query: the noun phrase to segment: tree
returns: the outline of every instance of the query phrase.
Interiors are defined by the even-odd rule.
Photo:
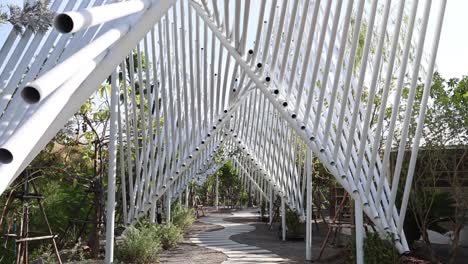
[[[464,190],[464,180],[461,171],[462,166],[468,156],[468,112],[465,108],[468,104],[468,75],[461,78],[444,79],[438,72],[433,75],[433,83],[423,131],[423,145],[418,158],[410,203],[411,213],[421,233],[424,242],[431,253],[433,260],[437,257],[433,251],[426,231],[430,229],[443,232],[436,224],[441,221],[449,219],[452,224],[453,237],[450,263],[454,262],[457,255],[461,230],[464,225],[467,216],[468,204],[463,194]],[[419,85],[415,105],[418,106],[421,99],[422,85]],[[446,186],[444,193],[439,187],[444,181]]]
[[[41,0],[32,4],[27,1],[22,8],[16,5],[8,5],[9,15],[5,13],[0,13],[0,23],[7,21],[14,26],[13,27],[18,33],[22,33],[26,30],[30,30],[33,32],[45,32],[52,26],[53,20],[55,14],[48,9],[48,6],[51,0]]]

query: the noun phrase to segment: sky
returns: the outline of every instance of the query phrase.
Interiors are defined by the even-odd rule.
[[[437,70],[441,73],[443,77],[448,78],[456,77],[460,78],[464,75],[468,75],[468,14],[468,0],[448,0],[445,15],[442,33],[436,62]],[[11,28],[8,24],[0,25],[0,46],[2,45]],[[22,5],[23,0],[0,0],[0,6],[5,6],[9,4],[15,4]],[[434,8],[438,9],[441,0],[434,0],[433,3]]]
[[[460,77],[463,75],[468,75],[468,1],[464,0],[448,0],[444,20],[439,49],[436,62],[438,71],[446,78],[455,77]],[[433,1],[437,4],[438,1]]]

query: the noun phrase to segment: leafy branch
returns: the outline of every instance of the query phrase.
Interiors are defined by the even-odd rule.
[[[53,20],[55,13],[49,10],[48,7],[50,0],[46,0],[42,1],[38,1],[33,4],[29,3],[24,4],[23,8],[16,5],[8,5],[9,14],[4,12],[0,12],[0,24],[8,22],[12,25],[15,31],[20,34],[27,30],[31,30],[33,32],[45,32],[52,26]]]

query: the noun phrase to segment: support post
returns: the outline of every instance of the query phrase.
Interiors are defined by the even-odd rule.
[[[169,224],[171,221],[171,205],[172,195],[171,190],[168,190],[166,193],[166,224]]]
[[[249,208],[253,207],[252,198],[251,182],[249,180],[248,185],[248,202],[247,207]]]
[[[117,138],[117,125],[118,111],[119,89],[117,83],[117,72],[113,71],[111,78],[111,82],[112,86],[111,93],[110,122],[109,158],[107,196],[106,234],[106,239],[105,262],[109,264],[113,262],[114,244],[115,204],[116,174],[117,150],[116,146]]]
[[[362,204],[359,198],[355,201],[355,219],[356,247],[356,263],[359,264],[364,264],[364,254],[363,250],[364,238],[363,214],[363,211]]]
[[[262,195],[260,191],[258,191],[259,202],[258,207],[261,208],[262,208],[263,199]]]
[[[285,204],[284,195],[281,195],[281,205],[282,223],[282,240],[285,241],[286,239],[286,209]]]
[[[187,209],[189,205],[189,186],[187,186],[185,192],[185,208]]]
[[[219,208],[219,177],[217,173],[216,175],[215,192],[215,208],[217,212]]]
[[[306,159],[305,164],[306,168],[305,172],[307,177],[307,183],[306,188],[307,192],[306,197],[306,260],[311,262],[312,258],[312,215],[313,211],[312,202],[312,178],[313,168],[311,163],[312,159],[312,151],[308,148],[306,154]]]
[[[156,210],[157,202],[155,201],[153,201],[153,203],[151,207],[150,216],[150,221],[151,223],[155,223],[156,221]]]
[[[270,225],[272,224],[273,220],[273,188],[271,183],[269,186],[269,195],[270,199],[269,204],[269,221]]]

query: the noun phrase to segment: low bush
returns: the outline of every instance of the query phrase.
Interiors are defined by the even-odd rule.
[[[296,209],[292,209],[288,208],[286,212],[286,224],[288,232],[296,234],[301,233],[301,227],[303,224],[303,220],[302,222],[299,214]]]
[[[176,226],[180,228],[184,233],[188,232],[188,231],[196,220],[196,216],[195,211],[193,208],[186,208],[178,206],[174,206],[172,212],[171,211],[172,217],[172,223]]]
[[[159,234],[157,226],[145,225],[140,225],[139,228],[135,227],[129,227],[129,229],[122,244],[116,246],[116,259],[123,263],[130,263],[143,264],[156,263],[159,259],[159,254],[161,250],[161,243],[159,238]]]
[[[168,249],[174,248],[179,243],[183,240],[183,235],[182,230],[178,227],[172,224],[168,224],[164,225],[160,225],[156,226],[157,234],[157,236],[161,244],[163,249],[167,250]]]
[[[372,264],[390,264],[399,263],[399,253],[395,248],[392,243],[393,239],[391,237],[387,240],[388,239],[383,239],[376,233],[367,233],[367,234],[364,240],[364,253],[365,263]],[[356,263],[356,249],[355,240],[351,239],[348,245],[349,253],[349,263]]]

